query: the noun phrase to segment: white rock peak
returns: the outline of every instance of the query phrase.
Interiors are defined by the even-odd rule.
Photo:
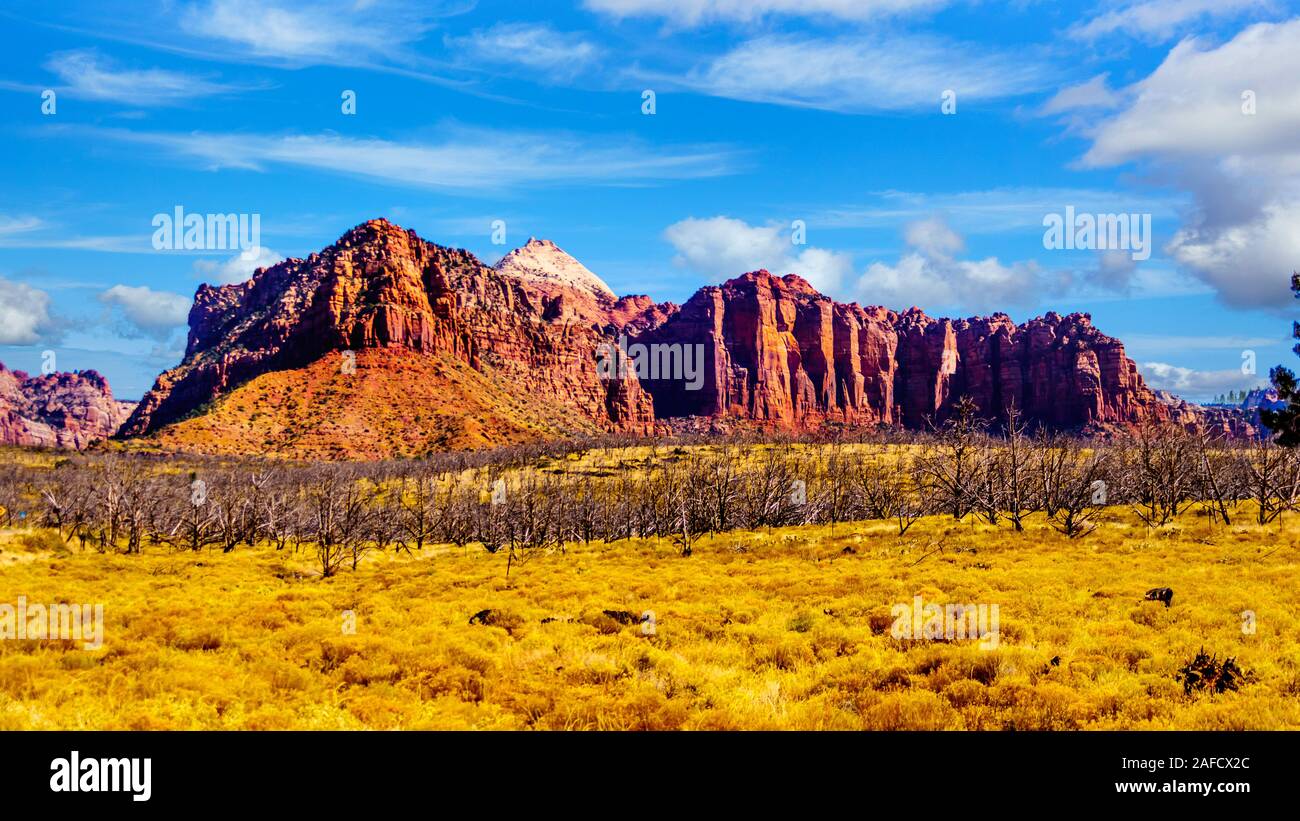
[[[616,296],[612,289],[595,274],[549,240],[530,238],[526,244],[506,254],[494,267],[500,273],[544,285],[564,285],[593,295],[601,299],[615,300]]]

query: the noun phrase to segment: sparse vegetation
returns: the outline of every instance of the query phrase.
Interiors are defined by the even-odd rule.
[[[1299,728],[1297,609],[1290,592],[1300,564],[1294,548],[1297,453],[1268,444],[1203,441],[1175,431],[1148,431],[1107,442],[1018,435],[1013,455],[1002,435],[949,429],[909,441],[798,443],[526,446],[493,453],[449,454],[419,461],[332,464],[108,453],[66,456],[16,455],[0,466],[0,575],[5,589],[34,601],[104,602],[105,649],[85,651],[68,642],[0,641],[0,727],[1013,728]],[[998,604],[1001,640],[993,650],[965,640],[907,641],[891,635],[891,607],[919,596],[934,602]],[[1156,482],[1168,464],[1185,464],[1192,476],[1173,490]],[[1179,592],[1172,607],[1144,600],[1144,592],[1164,585]],[[1202,644],[1232,657],[1196,662]],[[342,629],[346,612],[356,617],[355,634]]]

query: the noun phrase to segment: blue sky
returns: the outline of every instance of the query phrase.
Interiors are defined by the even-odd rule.
[[[262,263],[316,251],[365,218],[385,216],[435,242],[469,248],[489,263],[532,236],[551,238],[621,292],[682,302],[696,289],[759,267],[802,274],[837,299],[958,317],[1003,310],[1019,321],[1050,310],[1090,312],[1097,327],[1122,339],[1150,382],[1196,400],[1266,382],[1268,366],[1291,360],[1289,275],[1300,263],[1300,13],[1293,3],[1248,0],[1107,0],[1094,4],[944,0],[592,0],[576,3],[370,2],[301,3],[204,0],[153,4],[10,2],[0,22],[0,362],[39,371],[42,351],[55,350],[59,369],[97,368],[122,398],[137,398],[183,354],[185,313],[197,285],[244,280],[254,265],[229,252],[155,250],[154,215],[173,212],[258,214]],[[1077,213],[1150,215],[1150,249],[1046,249],[1044,217]],[[492,242],[495,220],[505,222],[505,244]],[[355,92],[355,114],[344,113],[343,92]],[[796,220],[805,227],[804,244],[791,242]],[[1241,372],[1250,351],[1259,373]]]

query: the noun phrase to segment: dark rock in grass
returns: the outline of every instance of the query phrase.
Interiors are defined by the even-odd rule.
[[[1163,602],[1168,609],[1171,605],[1174,592],[1171,588],[1165,587],[1159,587],[1149,590],[1145,595],[1145,600]]]
[[[477,624],[490,625],[495,621],[497,613],[491,609],[484,609],[471,616],[468,623],[471,625]]]
[[[603,610],[604,615],[623,625],[629,625],[643,622],[643,618],[629,611],[621,610]]]

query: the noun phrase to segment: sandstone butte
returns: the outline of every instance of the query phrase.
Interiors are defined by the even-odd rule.
[[[1063,430],[1106,432],[1154,420],[1219,429],[1238,436],[1254,432],[1245,414],[1214,411],[1158,395],[1146,386],[1120,341],[1098,331],[1087,314],[1049,314],[1018,325],[1004,314],[964,319],[931,318],[915,307],[902,312],[835,302],[797,275],[776,276],[761,269],[700,290],[681,307],[642,296],[616,297],[596,276],[549,241],[532,240],[491,268],[466,251],[437,246],[380,218],[357,226],[321,252],[259,270],[246,283],[198,289],[190,314],[187,350],[180,365],[162,374],[119,431],[121,437],[149,437],[168,447],[320,455],[402,455],[604,431],[728,430],[751,425],[805,431],[829,424],[922,427],[945,420],[958,396],[969,394],[984,414],[997,420],[1014,405],[1028,421]],[[703,358],[696,390],[679,378],[637,378],[636,371],[599,367],[619,339],[651,346],[689,346]]]

